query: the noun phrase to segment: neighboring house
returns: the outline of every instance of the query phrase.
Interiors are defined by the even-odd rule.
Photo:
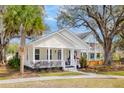
[[[91,47],[91,43],[86,40],[89,40],[85,37],[82,38],[78,35],[72,32],[68,31],[64,29],[57,32],[43,36],[27,45],[26,47],[25,56],[25,66],[27,66],[31,68],[48,68],[57,67],[61,67],[65,70],[72,69],[72,70],[76,70],[77,66],[81,66],[79,64],[79,59],[81,55],[86,55],[87,59],[90,60],[92,59],[97,60],[96,56],[96,54],[100,53],[102,51],[98,52],[95,47]],[[97,55],[97,56],[100,60],[100,55]],[[92,48],[94,49],[91,49]]]
[[[98,43],[93,32],[91,30],[90,32],[82,33],[77,33],[77,36],[84,41],[84,42],[88,44],[90,48],[88,54],[88,60],[90,61],[94,61],[95,59],[95,61],[99,60],[103,60],[103,50],[102,46]]]

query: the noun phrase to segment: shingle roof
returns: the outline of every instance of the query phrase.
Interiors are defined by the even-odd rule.
[[[93,32],[91,30],[90,32],[80,33],[75,34],[80,38],[83,39],[89,35],[89,34],[93,34]]]

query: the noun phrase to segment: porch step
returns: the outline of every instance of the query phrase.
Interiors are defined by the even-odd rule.
[[[74,66],[66,66],[66,68],[74,68]]]

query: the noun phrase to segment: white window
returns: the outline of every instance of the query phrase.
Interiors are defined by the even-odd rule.
[[[40,58],[40,50],[39,49],[35,49],[35,60],[39,60]]]
[[[58,50],[58,60],[61,60],[61,50]]]
[[[52,49],[50,49],[50,60],[52,60]]]
[[[50,49],[50,61],[52,58],[52,49]],[[48,48],[47,51],[47,61],[48,59],[48,55],[49,57],[48,52]]]
[[[94,53],[90,53],[90,59],[94,59],[95,58],[95,54]]]

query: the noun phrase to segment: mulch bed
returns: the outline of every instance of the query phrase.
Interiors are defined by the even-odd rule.
[[[118,65],[106,66],[103,65],[99,66],[92,66],[85,68],[80,69],[80,71],[91,72],[103,72],[116,71],[124,71],[124,65]]]

